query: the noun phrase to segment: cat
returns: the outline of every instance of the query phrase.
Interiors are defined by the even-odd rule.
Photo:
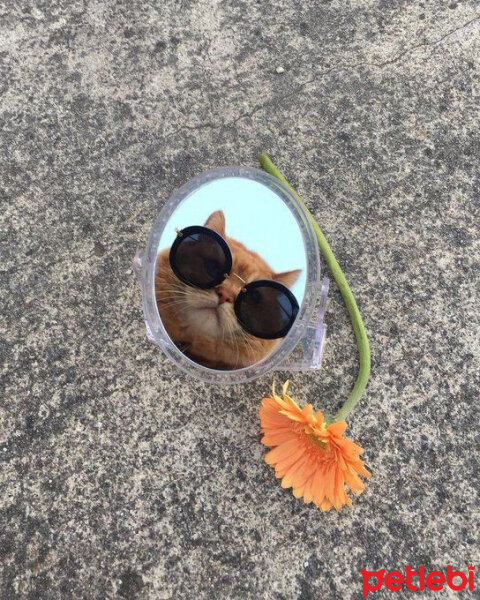
[[[162,321],[168,334],[174,343],[190,358],[196,362],[213,369],[231,370],[249,366],[259,361],[269,354],[281,340],[277,339],[270,340],[258,338],[246,332],[239,323],[234,312],[234,302],[243,285],[242,280],[247,283],[260,279],[273,279],[288,287],[293,285],[301,273],[300,269],[279,273],[275,273],[265,260],[238,241],[225,235],[225,217],[223,211],[217,210],[209,216],[204,226],[218,232],[227,242],[233,255],[233,266],[230,274],[218,287],[204,290],[185,285],[173,272],[169,260],[169,248],[158,253],[155,284],[157,304]]]

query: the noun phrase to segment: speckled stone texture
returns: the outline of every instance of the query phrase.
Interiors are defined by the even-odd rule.
[[[479,559],[479,294],[480,6],[477,1],[350,0],[261,2],[256,0],[103,0],[7,0],[0,9],[1,175],[1,219],[0,588],[1,599],[134,598],[362,599],[361,568],[405,569],[407,564],[443,569],[450,563],[462,570]],[[263,458],[258,417],[259,399],[270,389],[271,376],[241,387],[217,388],[192,380],[169,364],[146,339],[131,261],[162,204],[179,185],[206,169],[229,164],[255,165],[260,150],[268,151],[307,200],[330,240],[358,298],[371,339],[374,366],[368,392],[349,424],[349,435],[366,448],[365,458],[374,475],[352,510],[323,514],[282,490]],[[291,393],[328,411],[338,407],[353,384],[357,367],[354,339],[339,293],[333,289],[327,316],[329,339],[322,373],[294,375]],[[450,597],[446,591],[424,597]],[[371,598],[391,597],[382,590]]]

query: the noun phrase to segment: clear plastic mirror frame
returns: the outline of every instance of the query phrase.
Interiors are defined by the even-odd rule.
[[[153,226],[144,252],[138,250],[134,260],[134,268],[141,288],[144,316],[149,340],[156,344],[180,369],[204,381],[222,384],[235,384],[253,380],[272,370],[284,369],[297,370],[316,369],[320,368],[325,334],[323,319],[328,291],[328,282],[326,278],[320,283],[320,267],[318,247],[313,229],[302,206],[292,192],[277,179],[257,169],[233,166],[212,170],[201,174],[189,181],[174,193],[161,211]],[[290,210],[299,228],[304,242],[306,255],[306,281],[304,293],[296,320],[287,335],[275,349],[260,361],[250,366],[233,370],[218,370],[204,366],[188,358],[175,344],[169,336],[162,322],[158,309],[155,291],[155,273],[160,240],[171,217],[181,203],[202,186],[219,179],[232,177],[250,179],[272,190]],[[287,359],[296,347],[301,347],[301,358],[292,361]]]

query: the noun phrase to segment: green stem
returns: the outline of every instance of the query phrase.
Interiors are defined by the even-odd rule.
[[[345,302],[356,338],[359,357],[359,372],[354,386],[343,406],[335,416],[334,420],[344,420],[360,399],[368,383],[370,372],[370,351],[369,342],[358,306],[344,274],[326,238],[315,219],[299,196],[280,171],[271,160],[267,154],[262,153],[259,158],[263,169],[278,179],[290,189],[304,206],[315,232],[321,252],[331,272]]]

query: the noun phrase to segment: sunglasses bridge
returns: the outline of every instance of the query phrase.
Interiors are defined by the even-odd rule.
[[[229,275],[229,273],[225,273],[224,275],[224,279],[226,279],[231,275],[235,275],[243,284],[243,286],[241,290],[242,292],[246,292],[246,287],[247,283],[241,276],[236,273],[232,271]],[[218,286],[217,286],[215,287],[220,287]]]

